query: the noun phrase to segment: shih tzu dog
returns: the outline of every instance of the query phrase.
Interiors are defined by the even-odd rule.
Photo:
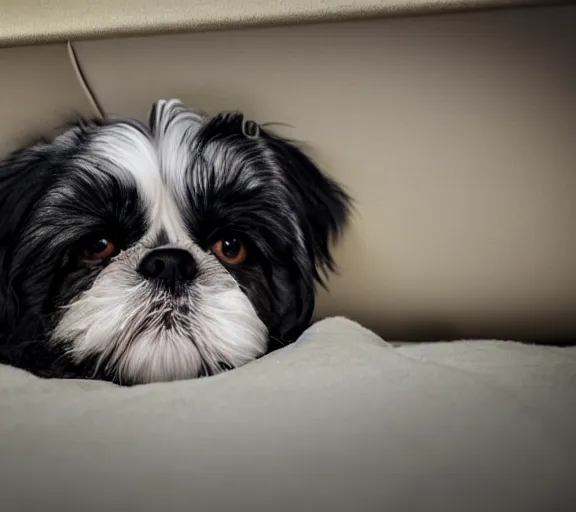
[[[334,266],[329,245],[345,224],[349,211],[349,198],[339,185],[322,173],[296,146],[237,114],[223,114],[212,117],[186,108],[179,100],[156,102],[146,123],[126,119],[77,123],[60,136],[15,152],[0,163],[0,360],[44,377],[104,379],[127,385],[207,376],[237,367],[296,339],[310,323],[314,305],[314,288]]]

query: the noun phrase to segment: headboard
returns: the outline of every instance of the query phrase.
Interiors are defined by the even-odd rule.
[[[118,29],[111,38],[82,29],[70,44],[68,31],[44,33],[41,40],[53,43],[0,49],[0,151],[8,151],[33,136],[46,133],[75,114],[144,116],[152,100],[174,96],[210,111],[238,109],[259,122],[287,123],[281,132],[301,141],[319,164],[348,188],[356,203],[354,222],[336,252],[340,273],[320,295],[316,316],[346,315],[395,340],[488,337],[561,341],[576,337],[576,58],[576,6],[550,6],[345,21],[274,26],[180,33],[125,36],[131,31]],[[29,43],[31,38],[10,36],[3,44]]]

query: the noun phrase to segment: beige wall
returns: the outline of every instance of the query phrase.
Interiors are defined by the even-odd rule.
[[[493,12],[128,39],[79,42],[74,45],[88,84],[106,113],[142,117],[154,99],[174,96],[209,110],[241,109],[258,121],[285,122],[293,127],[282,132],[306,142],[310,152],[325,168],[347,186],[357,202],[357,212],[351,229],[337,253],[342,275],[330,281],[330,294],[321,294],[318,315],[345,314],[393,339],[481,336],[560,339],[576,335],[576,151],[576,108],[575,7]],[[46,88],[54,117],[72,102],[59,97],[51,85]],[[18,80],[34,94],[41,93],[24,72]],[[9,91],[3,105],[27,99]],[[18,126],[36,128],[29,115]]]
[[[26,144],[31,140],[49,134],[57,127],[79,116],[93,116],[96,112],[90,99],[86,95],[83,85],[79,81],[66,44],[57,45],[0,49],[0,155]]]

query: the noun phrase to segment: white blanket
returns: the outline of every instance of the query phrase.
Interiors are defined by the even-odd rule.
[[[349,320],[337,318],[320,322],[307,331],[297,343],[232,372],[206,379],[124,388],[101,382],[42,380],[10,367],[0,367],[0,511],[126,511],[323,510],[340,511],[576,511],[576,348],[535,347],[511,342],[479,341],[393,346]]]

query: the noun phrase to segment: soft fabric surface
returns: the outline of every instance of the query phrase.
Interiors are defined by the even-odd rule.
[[[517,511],[576,510],[576,348],[533,347],[512,342],[480,341],[393,346],[348,320],[337,318],[317,323],[295,344],[237,370],[202,380],[122,388],[107,383],[41,380],[13,368],[0,367],[0,509],[6,512],[20,510],[171,510],[375,510]]]

